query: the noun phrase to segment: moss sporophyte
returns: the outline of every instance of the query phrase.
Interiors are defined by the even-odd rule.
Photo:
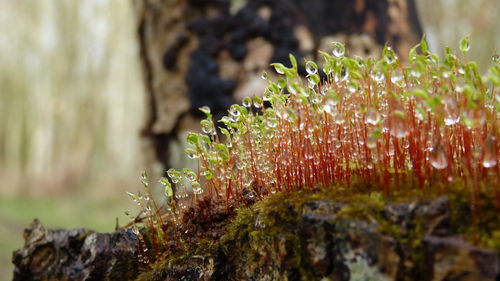
[[[187,157],[198,160],[198,170],[194,172],[188,169],[167,171],[168,177],[160,180],[165,187],[165,195],[170,199],[166,216],[149,198],[144,199],[132,194],[131,198],[140,203],[149,224],[149,235],[158,252],[168,246],[160,244],[170,235],[175,235],[182,213],[199,201],[207,199],[248,205],[273,193],[343,186],[346,190],[355,183],[366,185],[370,190],[389,195],[406,190],[413,192],[443,194],[453,186],[460,186],[470,198],[472,212],[478,212],[480,193],[496,198],[496,207],[500,208],[499,126],[500,110],[500,67],[495,59],[485,76],[481,76],[475,63],[466,60],[469,44],[467,36],[460,42],[460,54],[447,49],[443,59],[429,51],[425,40],[410,50],[408,63],[403,64],[391,47],[385,46],[380,60],[347,57],[344,45],[334,42],[331,53],[321,52],[322,63],[307,61],[303,64],[307,74],[305,79],[298,74],[299,65],[294,57],[290,55],[291,68],[279,63],[271,64],[279,76],[275,82],[265,72],[262,76],[269,84],[263,95],[243,98],[242,105],[235,104],[230,107],[227,116],[214,121],[209,107],[199,108],[207,117],[200,122],[203,133],[188,133],[187,140],[189,147],[185,149]]]

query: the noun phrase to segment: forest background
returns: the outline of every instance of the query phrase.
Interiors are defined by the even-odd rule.
[[[10,280],[12,275],[11,254],[13,250],[22,246],[22,231],[36,216],[48,227],[76,228],[85,227],[104,232],[113,230],[117,217],[122,222],[126,221],[125,210],[136,210],[124,192],[140,190],[139,176],[144,165],[141,155],[140,130],[143,120],[145,98],[141,77],[132,1],[114,0],[0,0],[0,279]],[[483,72],[500,46],[500,6],[497,0],[416,0],[420,19],[432,50],[439,53],[446,46],[455,47],[461,37],[470,32],[472,45],[469,58],[476,61]]]

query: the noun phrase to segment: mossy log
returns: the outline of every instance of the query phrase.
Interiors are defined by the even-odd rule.
[[[263,71],[274,72],[268,69],[271,63],[289,64],[288,54],[296,56],[299,63],[304,63],[304,59],[317,60],[318,50],[329,51],[331,41],[345,42],[349,56],[379,56],[383,45],[389,43],[404,59],[410,48],[420,40],[422,32],[413,0],[240,0],[135,0],[138,23],[139,44],[148,104],[146,122],[142,132],[150,177],[156,178],[170,167],[183,168],[182,145],[187,130],[197,131],[198,107],[209,106],[217,119],[234,102],[241,102],[244,96],[262,95],[267,84],[261,77]]]
[[[150,269],[139,276],[138,281],[167,280],[357,280],[363,281],[394,280],[408,281],[413,280],[468,280],[497,281],[500,276],[500,259],[498,243],[491,249],[474,246],[466,241],[470,231],[470,207],[459,197],[443,197],[407,202],[395,202],[377,193],[349,195],[320,191],[314,192],[308,191],[289,193],[279,193],[268,197],[249,208],[240,209],[219,235],[203,235],[203,233],[211,233],[210,229],[193,228],[193,224],[218,216],[214,214],[207,217],[205,207],[193,208],[185,223],[190,232],[183,237],[190,245],[172,255],[158,260]],[[484,238],[495,240],[491,233],[499,230],[499,225],[493,204],[479,221],[485,232],[490,232]],[[227,208],[221,208],[222,213],[227,214]]]
[[[86,230],[45,230],[37,220],[26,231],[24,248],[15,252],[13,260],[16,266],[14,280],[132,280],[145,281],[168,280],[372,280],[440,280],[465,280],[497,281],[500,277],[500,246],[497,235],[500,227],[494,206],[484,205],[480,222],[482,231],[480,240],[490,248],[474,246],[469,242],[472,234],[470,205],[458,196],[402,201],[384,197],[378,193],[346,194],[324,190],[314,191],[307,190],[290,193],[279,193],[271,195],[249,207],[238,207],[227,201],[204,200],[186,211],[178,230],[181,235],[165,254],[155,256],[153,250],[149,251],[149,264],[139,264],[137,238],[131,230],[122,230],[107,234],[99,234]]]

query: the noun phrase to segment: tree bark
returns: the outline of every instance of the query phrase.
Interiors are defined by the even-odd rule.
[[[391,44],[404,60],[410,48],[415,45],[422,35],[414,0],[358,0],[354,1],[334,0],[169,0],[136,0],[135,4],[138,17],[138,37],[148,105],[146,121],[142,133],[149,173],[156,179],[170,167],[181,168],[190,165],[182,162],[182,150],[185,133],[189,130],[197,130],[198,107],[209,106],[216,117],[222,115],[230,104],[241,101],[243,97],[262,94],[267,82],[259,78],[263,71],[269,71],[269,64],[275,62],[289,64],[288,55],[293,53],[301,63],[306,59],[316,59],[319,49],[327,51],[332,41],[345,42],[349,55],[370,56],[378,57],[385,42]]]
[[[120,230],[110,233],[97,233],[87,229],[57,230],[46,229],[36,218],[24,233],[25,244],[23,248],[14,252],[12,260],[15,266],[13,281],[24,281],[85,280],[134,280],[139,273],[137,237],[130,229]]]

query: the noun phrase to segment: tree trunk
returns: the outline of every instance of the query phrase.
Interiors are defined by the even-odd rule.
[[[349,55],[372,56],[377,57],[385,43],[391,44],[404,60],[411,46],[416,44],[422,35],[414,0],[358,0],[354,1],[334,0],[187,0],[136,0],[135,4],[138,17],[138,36],[148,104],[146,122],[142,131],[149,174],[157,179],[169,167],[181,168],[190,165],[181,161],[184,136],[188,130],[197,130],[198,107],[209,106],[216,117],[221,116],[231,103],[242,101],[243,96],[262,95],[267,83],[260,78],[263,71],[269,70],[269,64],[275,62],[287,64],[290,53],[296,56],[299,62],[317,57],[317,50],[327,51],[332,41],[340,41],[346,44]]]

